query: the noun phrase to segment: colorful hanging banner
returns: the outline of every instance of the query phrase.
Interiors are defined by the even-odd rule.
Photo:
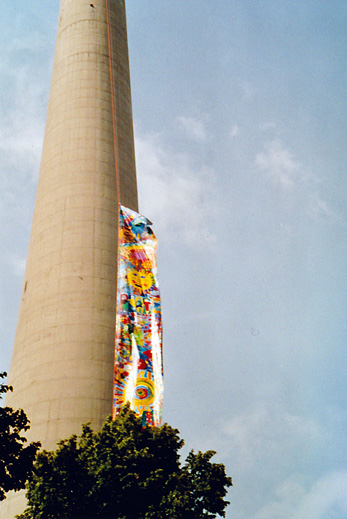
[[[142,420],[143,424],[159,426],[161,422],[161,414],[163,394],[162,329],[161,306],[157,275],[156,251],[157,247],[157,241],[150,227],[151,222],[144,217],[124,206],[120,206],[119,239],[118,280],[114,381],[113,408],[113,417],[117,415],[127,401],[131,407]]]

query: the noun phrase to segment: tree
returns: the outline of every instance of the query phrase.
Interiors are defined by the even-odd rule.
[[[0,407],[0,501],[4,500],[8,491],[13,490],[17,491],[25,488],[25,483],[32,468],[36,454],[40,446],[40,442],[35,442],[31,443],[25,447],[24,444],[28,441],[21,434],[30,428],[28,418],[23,410],[14,410],[9,407]],[[12,387],[5,384],[0,384],[0,398],[9,391],[13,391]],[[1,380],[7,376],[7,372],[0,372]]]
[[[226,476],[224,465],[210,462],[214,452],[190,452],[183,467],[180,462],[178,453],[184,442],[178,435],[178,431],[166,424],[160,427],[143,427],[140,419],[126,406],[115,420],[107,419],[100,432],[93,432],[89,425],[83,425],[80,438],[75,435],[58,443],[58,450],[51,452],[43,451],[38,454],[27,487],[28,508],[18,519],[86,519],[91,518],[120,519],[204,519],[225,516],[224,510],[229,503],[223,499],[232,483],[230,478]]]

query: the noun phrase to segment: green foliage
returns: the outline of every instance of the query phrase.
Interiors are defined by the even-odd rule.
[[[214,452],[198,453],[190,452],[184,465],[180,465],[179,452],[184,442],[178,435],[178,431],[166,424],[159,428],[149,427],[143,428],[141,422],[129,408],[125,407],[114,422],[110,417],[99,432],[93,432],[88,425],[83,425],[81,437],[74,436],[59,443],[56,452],[39,452],[34,469],[27,486],[28,509],[18,518],[23,519],[87,519],[91,518],[118,519],[199,519],[225,516],[224,509],[229,503],[223,499],[232,480],[226,476],[224,465],[211,463]]]
[[[12,490],[16,491],[25,488],[25,483],[32,468],[34,459],[40,444],[38,443],[32,443],[24,448],[24,444],[28,441],[21,434],[29,429],[29,421],[23,410],[14,410],[9,407],[0,407],[0,501],[4,500],[8,491]],[[13,390],[12,386],[4,384],[0,384],[0,400],[3,394]],[[2,379],[8,375],[3,371],[0,375]]]

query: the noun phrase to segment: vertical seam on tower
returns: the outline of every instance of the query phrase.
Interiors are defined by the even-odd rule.
[[[117,135],[116,120],[115,95],[114,80],[113,73],[112,50],[110,28],[109,2],[110,1],[106,0],[106,19],[107,31],[108,45],[109,63],[110,75],[111,97],[112,120],[113,130],[114,153],[115,157],[115,167],[117,190],[117,202],[119,207],[120,201],[120,190],[119,171],[118,154]]]
[[[117,134],[116,122],[115,99],[114,79],[113,74],[112,52],[110,28],[110,20],[109,1],[105,0],[107,29],[107,30],[110,76],[111,98],[113,133],[115,165],[117,200],[117,253],[116,288],[115,294],[116,304],[114,331],[115,331],[113,348],[115,357],[115,348],[117,337],[116,323],[117,318],[118,282],[119,254],[119,244],[120,224],[119,220],[120,216],[120,191],[119,168],[118,157]],[[112,408],[111,410],[113,418],[113,410],[114,406],[113,402],[114,398],[114,364],[113,367],[112,401]]]

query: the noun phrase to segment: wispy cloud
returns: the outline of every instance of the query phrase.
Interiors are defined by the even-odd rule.
[[[31,52],[36,52],[39,50],[46,49],[47,45],[51,45],[51,38],[48,38],[41,32],[34,31],[25,37],[11,39],[7,44],[7,53],[18,52],[22,51]]]
[[[230,137],[233,139],[239,135],[240,131],[239,126],[237,124],[233,124],[233,125],[230,131]]]
[[[207,140],[207,134],[205,126],[205,122],[201,119],[191,117],[183,116],[179,116],[176,120],[178,127],[183,130],[186,135],[193,140],[199,142],[203,142]]]
[[[10,111],[0,108],[1,119],[0,126],[0,151],[2,158],[3,164],[13,167],[22,167],[25,163],[25,169],[32,172],[32,180],[36,180],[37,177],[42,145],[44,126],[44,114],[45,110],[42,109],[42,101],[43,93],[39,84],[32,81],[31,75],[25,66],[17,69],[15,73],[9,73],[6,81],[11,81],[12,86],[10,100],[13,107]],[[17,175],[21,175],[20,171]]]
[[[11,214],[19,226],[30,227],[33,192],[33,187],[38,177],[44,129],[44,117],[45,109],[42,102],[43,95],[40,85],[36,82],[31,80],[31,75],[25,66],[18,68],[17,74],[13,73],[11,93],[9,97],[11,109],[6,108],[0,101],[0,151],[2,167],[2,173],[0,177],[0,187],[1,193],[0,208],[1,219],[8,218]],[[6,82],[8,78],[2,78],[0,87]],[[7,227],[16,226],[13,220]],[[13,207],[17,208],[13,214]],[[15,266],[13,271],[19,270]]]
[[[230,439],[232,451],[237,452],[242,467],[249,467],[259,462],[259,454],[270,464],[280,459],[285,460],[287,454],[289,459],[295,452],[297,457],[300,452],[305,452],[305,448],[312,444],[316,444],[323,440],[325,432],[319,424],[309,417],[289,413],[280,409],[269,409],[265,407],[260,407],[251,412],[233,417],[224,428],[223,432]]]
[[[33,31],[20,38],[9,39],[4,42],[1,52],[0,75],[0,89],[7,94],[0,98],[0,150],[3,168],[9,171],[14,170],[13,177],[19,183],[25,174],[25,182],[29,176],[31,181],[37,179],[42,145],[47,102],[50,79],[50,73],[48,62],[47,47],[50,46],[48,37],[38,32]]]
[[[276,129],[276,123],[272,121],[268,122],[267,122],[260,125],[260,130],[264,131],[268,131]]]
[[[347,474],[346,470],[328,472],[324,475],[316,476],[318,459],[317,453],[324,453],[330,446],[335,433],[335,426],[341,425],[339,419],[332,417],[332,423],[325,423],[305,414],[292,413],[272,401],[255,406],[253,410],[233,417],[221,429],[218,436],[220,438],[219,449],[232,458],[234,475],[241,481],[245,475],[251,472],[263,481],[262,486],[267,489],[262,506],[253,508],[253,513],[248,514],[249,519],[326,519],[332,517],[339,519],[346,517],[347,505]],[[246,500],[247,494],[240,490]],[[253,483],[256,492],[257,483]]]
[[[318,218],[322,217],[329,218],[336,221],[342,218],[334,211],[332,209],[327,202],[323,199],[318,191],[313,191],[310,196],[309,211],[314,218]]]
[[[293,188],[297,178],[302,175],[302,165],[296,160],[291,152],[283,146],[282,142],[278,140],[273,140],[272,142],[266,143],[262,152],[257,154],[255,158],[255,163],[257,167],[268,175],[285,190],[289,190]]]
[[[255,87],[250,83],[249,82],[245,82],[242,87],[243,94],[243,98],[247,101],[253,101],[256,93],[257,91]]]
[[[300,195],[303,203],[306,208],[306,213],[313,218],[316,219],[323,217],[338,221],[339,217],[322,196],[319,190],[320,181],[312,173],[307,171],[302,164],[289,149],[288,150],[280,140],[275,139],[264,144],[262,151],[255,156],[255,164],[259,171],[263,172],[270,179],[285,192],[291,193],[300,191]]]
[[[17,276],[21,277],[22,278],[24,274],[26,265],[26,259],[23,257],[21,257],[17,254],[10,254],[8,258],[8,262],[12,272]]]
[[[136,148],[137,164],[140,199],[140,210],[146,214],[155,224],[155,229],[163,235],[162,239],[176,241],[179,237],[186,245],[196,247],[200,243],[206,244],[206,238],[210,244],[214,240],[212,231],[209,224],[210,213],[212,209],[209,196],[214,183],[214,177],[212,171],[198,163],[193,157],[186,154],[179,154],[172,150],[164,148],[159,135],[136,135]]]
[[[325,519],[329,517],[339,518],[346,517],[347,513],[347,471],[332,471],[316,481],[308,488],[300,481],[300,477],[286,481],[277,488],[275,499],[263,507],[259,512],[254,515],[252,519],[287,519],[291,517],[298,519]]]

